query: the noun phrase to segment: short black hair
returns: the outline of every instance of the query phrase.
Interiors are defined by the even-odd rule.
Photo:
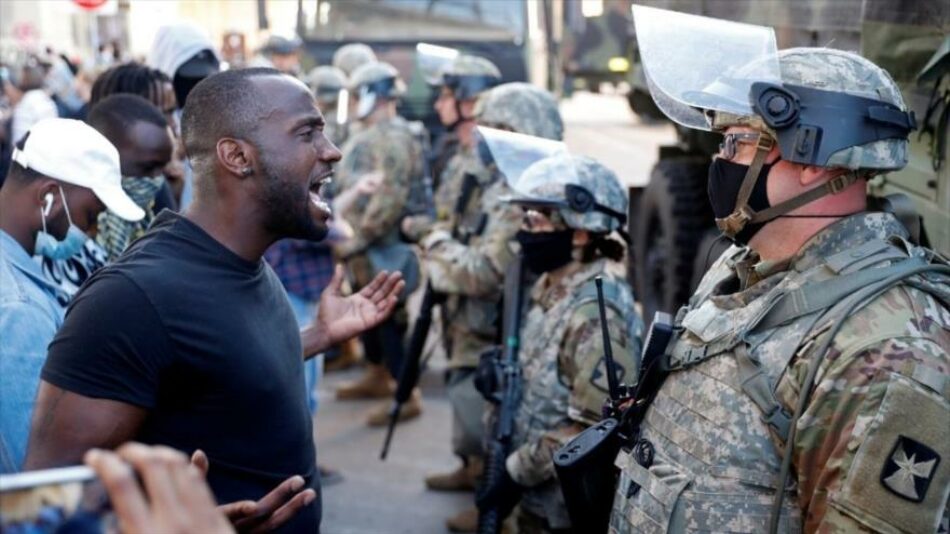
[[[161,110],[143,97],[131,94],[115,94],[102,99],[90,109],[86,122],[106,137],[114,145],[118,146],[119,142],[136,123],[141,122],[149,123],[165,129],[168,125]]]
[[[182,138],[186,152],[193,165],[198,166],[203,165],[203,159],[214,151],[218,140],[224,137],[230,137],[253,140],[257,126],[262,117],[268,110],[266,96],[259,93],[252,83],[253,78],[268,76],[285,76],[275,69],[267,68],[250,68],[219,72],[200,81],[189,94],[182,113],[181,126]]]
[[[110,68],[101,74],[94,83],[91,90],[90,105],[91,107],[110,95],[126,93],[138,95],[159,106],[162,100],[165,84],[171,83],[169,77],[161,71],[134,62],[130,62]]]

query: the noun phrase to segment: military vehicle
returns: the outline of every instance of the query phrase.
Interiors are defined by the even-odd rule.
[[[786,2],[733,0],[642,0],[643,5],[774,27],[779,49],[797,46],[822,46],[857,51],[888,70],[902,88],[907,105],[916,112],[919,129],[911,135],[910,163],[904,170],[876,177],[869,187],[873,195],[902,193],[908,196],[924,219],[924,229],[931,245],[945,255],[950,254],[950,173],[947,162],[948,119],[950,103],[950,4],[925,0],[851,0]],[[659,148],[659,159],[645,188],[631,190],[630,214],[633,249],[630,274],[648,318],[655,310],[672,311],[686,302],[710,262],[729,244],[718,239],[706,193],[707,167],[718,146],[720,135],[677,127],[678,142]],[[631,80],[638,96],[629,98],[635,111],[652,120],[661,116],[653,103],[643,97],[649,94],[634,50]]]

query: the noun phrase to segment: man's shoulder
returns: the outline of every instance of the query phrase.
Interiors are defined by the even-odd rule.
[[[915,340],[934,342],[945,347],[950,345],[950,309],[946,306],[950,300],[944,300],[933,294],[914,285],[902,284],[888,290],[858,310],[848,318],[835,339],[835,345],[844,353],[859,353],[866,348],[884,344],[891,340],[900,340],[894,348],[910,344]],[[945,285],[934,289],[943,291],[945,297],[950,296],[950,289]]]

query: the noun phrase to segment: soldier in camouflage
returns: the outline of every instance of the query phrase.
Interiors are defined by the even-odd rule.
[[[332,66],[340,70],[348,77],[352,77],[356,69],[366,64],[376,62],[377,58],[372,49],[367,45],[363,43],[351,43],[341,47],[334,52],[332,59]]]
[[[449,365],[448,394],[453,410],[453,450],[463,461],[456,471],[427,477],[426,483],[429,488],[439,490],[473,490],[481,474],[484,438],[483,421],[486,405],[474,386],[474,373],[482,353],[494,346],[497,336],[499,303],[505,268],[514,256],[510,244],[521,223],[521,210],[503,202],[502,198],[512,192],[494,166],[477,173],[470,173],[470,190],[451,226],[439,224],[420,241],[425,251],[424,263],[434,290],[448,296],[443,308],[447,317],[446,335],[449,347]],[[563,137],[563,124],[555,99],[546,91],[525,83],[510,83],[498,86],[483,94],[477,104],[475,112],[478,124],[556,140]],[[474,531],[478,511],[473,507],[448,520],[448,527],[455,531]]]
[[[331,142],[338,147],[342,146],[346,139],[346,133],[345,124],[340,124],[338,119],[340,111],[337,106],[341,103],[341,93],[347,89],[348,81],[342,70],[331,66],[319,66],[311,70],[307,75],[306,82],[314,94],[325,120],[324,133]],[[342,103],[348,106],[348,99]],[[345,115],[347,110],[343,110]]]
[[[565,532],[572,526],[554,473],[553,452],[588,426],[599,422],[608,387],[601,322],[594,277],[602,276],[607,323],[619,380],[635,384],[643,326],[624,273],[625,244],[611,236],[626,223],[627,194],[614,173],[591,158],[572,156],[565,153],[549,157],[530,166],[515,186],[516,191],[511,201],[524,210],[524,220],[517,236],[528,269],[540,275],[528,294],[527,310],[520,334],[521,344],[518,357],[522,374],[523,392],[515,420],[514,449],[506,461],[507,486],[523,493],[517,517],[518,533]],[[486,488],[479,494],[479,505],[505,493],[504,488]],[[592,202],[577,202],[584,195]]]
[[[501,74],[497,67],[486,59],[477,56],[458,55],[441,74],[441,84],[438,88],[439,94],[434,106],[446,131],[434,148],[435,156],[431,171],[437,185],[434,195],[435,220],[446,221],[450,218],[466,173],[478,174],[486,172],[474,151],[473,131],[475,123],[475,106],[479,96],[501,82]],[[432,228],[433,218],[428,216],[416,216],[403,219],[403,232],[409,239],[417,239]]]
[[[415,254],[399,237],[399,222],[405,212],[411,183],[420,179],[422,172],[422,148],[416,140],[407,122],[396,114],[397,100],[404,90],[395,68],[385,63],[370,63],[358,68],[353,74],[350,88],[358,96],[356,116],[366,125],[364,130],[352,136],[342,148],[343,158],[335,171],[334,210],[352,229],[352,237],[335,247],[336,255],[345,261],[355,287],[360,287],[381,270],[399,270],[405,273],[418,268]],[[407,320],[404,308],[400,308],[391,319],[360,337],[369,363],[364,377],[337,390],[337,399],[386,398],[393,393],[393,378],[401,366],[404,334]],[[404,404],[402,418],[414,417],[421,412],[421,397],[417,391],[411,401]],[[370,425],[383,424],[386,420],[384,411],[376,410],[370,416]]]
[[[644,417],[635,449],[653,454],[636,454],[624,448],[615,461],[621,472],[610,523],[611,533],[671,531],[790,532],[946,532],[950,468],[950,285],[944,259],[916,243],[894,214],[868,211],[865,194],[867,179],[880,172],[903,167],[907,162],[907,136],[914,123],[895,84],[885,71],[853,53],[817,48],[797,48],[778,53],[781,84],[771,87],[751,114],[705,109],[711,128],[725,134],[722,149],[710,168],[709,192],[720,229],[737,242],[707,272],[692,299],[676,314],[674,338],[667,350],[670,371]],[[855,134],[862,124],[876,124],[860,144],[840,142],[825,159],[807,159],[828,144]],[[802,115],[789,117],[785,112],[796,107],[782,92],[799,97]],[[850,124],[851,131],[836,131],[836,124]],[[817,125],[823,137],[808,137]],[[809,106],[820,114],[807,116]]]

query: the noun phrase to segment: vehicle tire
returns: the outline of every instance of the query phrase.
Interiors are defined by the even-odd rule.
[[[646,322],[651,321],[655,311],[675,312],[678,307],[687,301],[691,293],[692,274],[699,244],[713,220],[705,188],[708,164],[704,158],[681,157],[660,161],[652,170],[649,183],[640,199],[633,239],[633,274],[638,295],[643,307]]]
[[[630,108],[644,123],[653,123],[665,120],[665,116],[656,105],[651,95],[647,92],[634,87],[627,94],[627,100]]]

